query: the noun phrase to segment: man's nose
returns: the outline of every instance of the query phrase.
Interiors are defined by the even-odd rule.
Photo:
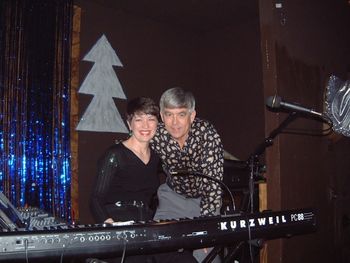
[[[177,123],[177,117],[174,115],[172,118],[172,123],[175,124]]]

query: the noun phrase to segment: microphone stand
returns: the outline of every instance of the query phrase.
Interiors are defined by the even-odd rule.
[[[272,146],[273,144],[273,140],[277,135],[281,133],[284,128],[288,126],[291,122],[295,120],[297,116],[297,112],[291,112],[287,117],[277,128],[272,131],[269,135],[256,149],[250,156],[248,159],[249,169],[250,169],[249,186],[250,212],[253,213],[254,211],[254,179],[256,171],[259,169],[259,157],[264,153],[266,148]]]
[[[254,213],[254,180],[256,176],[259,172],[259,167],[261,166],[259,162],[259,157],[264,153],[266,148],[273,145],[273,139],[287,126],[293,121],[297,118],[297,112],[291,112],[283,122],[275,129],[270,133],[268,137],[264,139],[264,140],[255,150],[249,157],[247,161],[250,170],[249,177],[249,195],[250,213]],[[260,248],[262,247],[263,240],[259,239],[251,239],[251,234],[249,224],[248,225],[248,233],[249,237],[248,241],[249,247],[249,252],[251,261],[252,263],[254,258],[252,246]],[[245,242],[241,242],[234,247],[233,251],[227,256],[228,260],[232,260],[234,258]]]

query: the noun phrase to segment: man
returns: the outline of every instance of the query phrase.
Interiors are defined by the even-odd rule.
[[[223,148],[220,137],[215,129],[209,122],[196,118],[195,103],[195,99],[191,92],[186,91],[181,88],[176,87],[168,90],[163,93],[160,100],[160,113],[163,123],[159,123],[156,134],[152,140],[150,145],[158,154],[162,160],[164,170],[167,174],[166,183],[160,186],[158,190],[159,205],[154,218],[159,219],[194,218],[200,216],[207,216],[218,215],[220,211],[222,194],[222,190],[219,183],[223,178]]]

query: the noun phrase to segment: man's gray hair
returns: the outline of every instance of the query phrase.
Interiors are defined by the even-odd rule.
[[[160,99],[160,111],[163,112],[165,108],[173,109],[176,108],[186,108],[190,110],[191,112],[195,110],[195,99],[193,95],[190,91],[186,91],[183,89],[179,87],[175,87],[167,90],[163,93]]]

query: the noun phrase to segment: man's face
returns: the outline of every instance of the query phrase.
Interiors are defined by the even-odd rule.
[[[196,115],[196,111],[190,111],[189,109],[185,108],[176,108],[172,109],[166,108],[161,112],[161,117],[165,125],[166,130],[167,130],[172,137],[182,146],[186,140],[192,123]]]

